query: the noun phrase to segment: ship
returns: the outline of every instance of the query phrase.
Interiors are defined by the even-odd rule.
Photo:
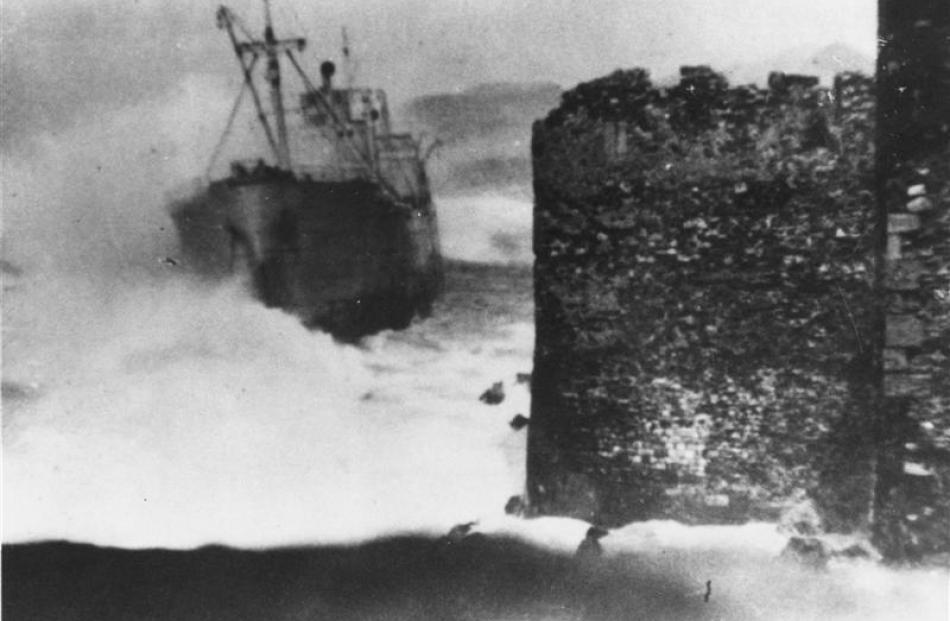
[[[428,317],[444,283],[437,217],[424,164],[430,152],[412,134],[394,132],[385,90],[335,83],[336,64],[328,60],[319,66],[319,83],[314,83],[302,66],[300,57],[308,42],[303,38],[279,38],[275,35],[269,2],[265,0],[263,37],[254,37],[236,13],[224,6],[217,8],[217,26],[227,33],[244,81],[212,160],[220,153],[246,93],[250,95],[265,145],[261,154],[231,162],[226,172],[213,179],[211,171],[186,195],[172,201],[169,209],[178,234],[182,259],[193,272],[214,279],[244,275],[254,295],[266,306],[279,308],[296,316],[310,328],[324,330],[345,341],[388,329],[406,329],[416,317]],[[286,106],[282,71],[292,71],[301,84],[296,106]],[[343,29],[343,64],[350,63],[349,46]]]

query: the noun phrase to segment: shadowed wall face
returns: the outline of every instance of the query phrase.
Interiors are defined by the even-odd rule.
[[[875,265],[873,147],[873,103],[870,78],[846,73],[829,92],[803,76],[772,75],[769,89],[729,88],[724,78],[704,67],[683,67],[681,84],[670,90],[653,88],[643,70],[619,72],[568,91],[560,108],[534,126],[535,224],[537,339],[529,461],[529,496],[541,513],[565,513],[612,524],[649,517],[728,521],[771,516],[809,492],[818,498],[831,525],[845,529],[861,526],[869,507],[873,453],[869,437],[876,394],[876,329],[873,299]]]
[[[886,248],[881,282],[887,317],[884,333],[884,449],[878,495],[877,543],[893,557],[916,558],[941,550],[950,550],[950,327],[950,3],[941,0],[880,1],[879,112],[878,166],[880,202],[885,220]]]

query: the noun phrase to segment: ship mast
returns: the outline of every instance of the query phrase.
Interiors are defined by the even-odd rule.
[[[355,70],[351,56],[348,35],[345,25],[342,29],[342,45],[343,67],[343,77],[346,88],[350,89],[354,86]]]
[[[278,47],[279,43],[274,35],[269,0],[264,0],[265,16],[264,42],[266,47],[267,63],[266,77],[270,85],[270,90],[272,106],[276,116],[277,125],[279,158],[279,166],[287,170],[291,168],[290,156],[285,113],[281,88],[280,65],[278,55],[282,50]]]
[[[251,93],[260,123],[279,167],[292,173],[292,167],[286,122],[286,113],[283,103],[279,56],[284,53],[303,82],[308,96],[326,114],[335,130],[332,138],[345,146],[358,159],[372,179],[385,193],[398,202],[401,196],[381,174],[375,124],[377,112],[365,109],[362,121],[366,124],[367,135],[363,145],[358,144],[341,113],[329,98],[330,93],[316,88],[299,63],[293,52],[303,50],[307,44],[305,38],[277,39],[274,33],[269,0],[264,0],[265,26],[263,40],[254,38],[237,15],[225,6],[220,6],[217,13],[218,26],[227,31],[244,76],[244,85]],[[276,139],[254,82],[252,73],[257,61],[263,58],[267,60],[266,78],[270,87],[271,102],[276,123]],[[343,53],[347,71],[346,81],[352,84],[355,72],[350,54],[348,37],[344,28],[343,35]],[[243,93],[243,88],[235,103],[224,134],[209,165],[209,172],[231,126]],[[243,36],[243,41],[237,37],[237,29]]]
[[[265,27],[263,40],[253,38],[234,13],[224,6],[219,7],[218,14],[219,26],[226,29],[245,76],[245,83],[253,94],[259,118],[276,157],[278,166],[289,171],[292,166],[286,122],[286,117],[281,89],[281,81],[279,55],[284,52],[290,53],[295,49],[299,51],[304,49],[306,42],[305,38],[277,39],[273,29],[269,0],[264,0],[265,10]],[[258,95],[251,76],[251,69],[256,61],[263,55],[268,61],[265,76],[270,86],[271,101],[277,127],[276,141],[261,107]],[[239,27],[248,40],[239,42],[234,30],[235,26]]]

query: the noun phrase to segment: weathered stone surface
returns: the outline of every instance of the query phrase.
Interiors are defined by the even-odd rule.
[[[884,389],[885,396],[892,397],[925,397],[930,393],[931,387],[930,377],[928,375],[916,374],[889,373],[885,376]]]
[[[910,213],[918,213],[928,211],[934,208],[933,202],[928,198],[924,196],[919,196],[907,203],[906,208]]]
[[[880,0],[881,38],[878,79],[879,125],[877,167],[880,178],[880,204],[888,211],[889,229],[904,259],[901,266],[914,266],[900,277],[886,279],[886,336],[888,343],[903,343],[908,357],[906,368],[885,363],[883,412],[887,423],[876,494],[874,534],[877,545],[890,557],[917,560],[950,550],[950,435],[950,309],[947,281],[950,253],[950,73],[950,6],[947,2]],[[905,288],[910,279],[916,284],[914,289]],[[889,243],[887,257],[895,255]]]
[[[885,344],[889,347],[911,347],[918,346],[924,341],[924,325],[918,317],[911,315],[890,315],[887,319],[885,338]]]
[[[899,259],[885,262],[885,275],[884,288],[897,291],[904,290],[913,290],[919,288],[918,278],[926,272],[924,266],[919,260],[911,259]]]
[[[900,213],[891,213],[888,218],[888,223],[887,230],[889,234],[904,233],[915,231],[920,228],[920,220],[918,216],[914,214]]]
[[[902,258],[902,237],[898,234],[887,234],[886,260],[891,261],[896,261]]]
[[[837,480],[821,504],[835,524],[854,522],[855,506],[868,506],[870,455],[855,439],[868,431],[867,401],[875,394],[868,356],[875,346],[872,297],[874,209],[870,80],[850,74],[836,81],[837,98],[805,81],[775,77],[771,91],[742,86],[731,90],[721,77],[701,67],[685,69],[680,87],[654,90],[643,71],[619,72],[565,93],[564,104],[534,129],[537,342],[529,446],[529,496],[533,509],[545,513],[591,514],[606,524],[659,516],[712,521],[739,521],[766,514],[785,498],[815,489],[832,472]],[[617,142],[621,125],[627,138]]]
[[[898,348],[885,347],[883,351],[883,360],[884,368],[886,371],[903,370],[908,368],[908,362],[905,350]]]
[[[732,87],[707,67],[684,68],[679,86],[654,90],[644,70],[618,72],[565,93],[563,104],[534,128],[537,341],[528,465],[528,495],[532,510],[620,522],[641,517],[726,521],[768,515],[790,499],[811,494],[826,529],[864,528],[871,517],[874,542],[889,558],[920,560],[950,550],[950,302],[950,6],[946,2],[880,0],[882,44],[876,85],[854,74],[837,77],[831,94],[796,76],[770,75],[770,88]],[[707,498],[726,498],[725,506],[710,506]]]

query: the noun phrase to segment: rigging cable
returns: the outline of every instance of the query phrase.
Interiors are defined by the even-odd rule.
[[[236,116],[244,97],[245,92],[248,90],[248,84],[244,82],[235,100],[231,110],[224,130],[213,152],[205,173],[205,178],[210,180],[211,171],[229,135],[234,123]],[[252,60],[249,70],[253,69],[258,57],[256,55]]]
[[[315,97],[315,101],[321,105],[341,134],[342,141],[372,173],[375,180],[392,199],[398,202],[404,202],[398,192],[376,169],[370,155],[364,152],[351,139],[346,137],[346,125],[337,115],[333,108],[311,81],[291,51],[287,49],[286,53],[300,77],[309,93]],[[409,188],[415,187],[416,183],[405,167],[400,165],[398,169],[398,173]],[[367,131],[372,131],[368,127]]]
[[[260,122],[264,130],[269,144],[276,159],[280,161],[280,152],[274,138],[260,99],[253,82],[253,75],[250,71],[259,56],[254,52],[250,63],[245,62],[243,49],[247,44],[240,43],[235,35],[233,26],[236,22],[241,31],[247,32],[237,16],[225,7],[221,7],[218,12],[218,19],[219,27],[225,28],[227,32],[244,75],[245,84],[251,91]]]
[[[289,49],[285,52],[303,81],[309,93],[315,95],[315,101],[319,102],[333,122],[345,134],[345,125],[338,117],[332,107],[325,99],[322,93],[317,90]],[[374,167],[369,155],[362,152],[349,138],[343,137],[342,142],[347,145],[369,170],[373,171]],[[393,199],[401,202],[398,194],[395,190],[387,181],[376,174],[375,180],[385,192]]]

